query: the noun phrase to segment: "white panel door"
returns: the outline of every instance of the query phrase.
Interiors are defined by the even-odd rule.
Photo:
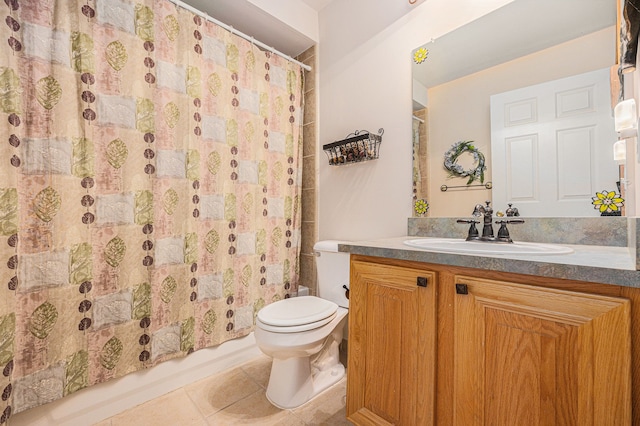
[[[610,98],[609,69],[604,69],[491,96],[491,110],[493,206],[497,210],[505,210],[508,203],[513,203],[523,216],[541,217],[568,216],[596,216],[600,213],[592,208],[591,201],[595,193],[604,190],[617,192],[618,169],[612,158],[612,146],[616,140]]]

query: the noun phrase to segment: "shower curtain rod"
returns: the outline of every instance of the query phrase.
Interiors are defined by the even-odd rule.
[[[305,64],[271,47],[236,29],[213,18],[207,14],[179,0],[167,0],[178,6],[190,11],[195,14],[211,22],[224,28],[234,34],[245,39],[258,46],[290,61],[300,66],[307,71],[311,71],[311,66]]]

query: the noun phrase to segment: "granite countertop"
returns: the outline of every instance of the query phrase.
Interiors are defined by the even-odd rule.
[[[640,287],[640,271],[636,271],[636,257],[628,247],[560,244],[574,250],[572,254],[552,255],[488,255],[441,253],[412,247],[402,244],[404,240],[419,238],[413,235],[365,241],[350,242],[339,245],[339,251],[370,256],[473,268],[514,273],[567,279],[632,287]]]

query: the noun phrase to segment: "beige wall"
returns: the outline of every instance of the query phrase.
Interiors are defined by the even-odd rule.
[[[320,239],[351,240],[355,241],[407,235],[407,218],[412,216],[412,102],[411,51],[432,38],[437,38],[511,1],[509,0],[428,0],[410,9],[408,13],[383,25],[379,23],[386,2],[373,2],[369,0],[350,0],[343,2],[334,2],[320,11],[319,74],[319,146],[342,139],[355,130],[369,130],[375,133],[380,128],[384,128],[379,159],[345,166],[330,166],[324,157],[318,163],[318,218]],[[410,5],[406,2],[397,2],[399,6]],[[318,156],[325,156],[320,148]]]
[[[436,217],[469,216],[475,204],[491,199],[491,192],[483,188],[440,191],[440,185],[464,185],[466,181],[459,179],[447,179],[446,171],[442,165],[444,153],[456,142],[462,140],[474,140],[475,144],[486,157],[487,170],[484,181],[491,181],[491,165],[490,150],[491,146],[489,97],[494,94],[599,69],[611,67],[615,62],[615,28],[611,27],[556,46],[429,89],[428,94],[429,169],[428,190],[430,207],[429,216]],[[506,206],[493,207],[504,210]]]

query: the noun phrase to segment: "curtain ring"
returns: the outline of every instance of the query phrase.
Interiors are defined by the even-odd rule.
[[[412,5],[416,3],[417,0],[409,0],[409,4],[413,4]]]

